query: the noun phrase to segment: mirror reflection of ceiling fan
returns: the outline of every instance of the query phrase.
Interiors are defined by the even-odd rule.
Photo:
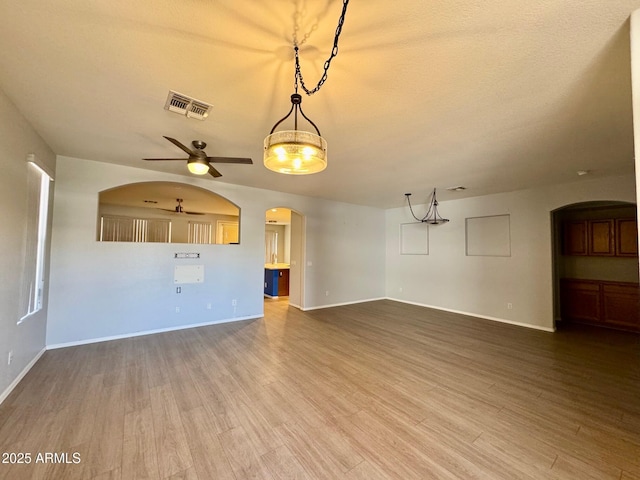
[[[203,215],[206,213],[200,212],[193,212],[184,210],[182,203],[184,200],[180,198],[177,198],[176,201],[177,201],[177,205],[176,206],[173,210],[169,209],[160,208],[160,210],[181,214],[196,215]]]
[[[215,178],[223,176],[220,172],[213,167],[212,163],[247,164],[253,164],[252,159],[248,158],[224,157],[209,157],[204,150],[207,144],[203,141],[197,140],[192,141],[193,149],[187,147],[177,140],[166,136],[163,137],[172,143],[189,155],[187,159],[187,165],[190,172],[199,175],[203,175],[208,173]],[[146,161],[176,161],[174,160],[184,161],[184,158],[145,158]]]

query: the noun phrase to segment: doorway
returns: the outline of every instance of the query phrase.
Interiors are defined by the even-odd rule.
[[[265,301],[274,301],[283,302],[300,309],[304,309],[304,216],[288,207],[272,207],[265,212],[265,246],[264,293]]]

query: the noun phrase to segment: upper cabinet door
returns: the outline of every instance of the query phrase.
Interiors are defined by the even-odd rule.
[[[616,233],[616,255],[619,256],[638,257],[638,240],[637,219],[616,219],[615,223],[616,227],[615,231]]]
[[[587,240],[587,220],[582,220],[580,221],[568,221],[564,222],[564,230],[563,253],[565,255],[588,255]]]
[[[611,219],[605,219],[601,220],[589,220],[589,255],[607,256],[611,256],[615,255],[614,230],[614,221]]]

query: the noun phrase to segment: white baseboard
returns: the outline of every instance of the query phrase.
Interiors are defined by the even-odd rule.
[[[387,297],[380,297],[378,298],[373,298],[347,302],[333,304],[317,306],[304,308],[299,308],[303,311],[309,311],[328,308],[350,305],[368,302],[374,301],[385,300]]]
[[[554,332],[556,331],[555,327],[547,327],[534,325],[490,316],[482,315],[475,313],[467,312],[436,306],[415,302],[389,297],[385,299],[413,305],[423,307],[469,316],[517,326],[524,327],[547,332]]]
[[[4,391],[0,396],[0,403],[1,405],[19,383],[36,363],[45,352],[46,352],[47,348],[45,347],[36,355],[22,371]]]
[[[47,345],[46,349],[51,350],[70,347],[115,340],[168,332],[206,326],[262,318],[264,315],[251,315],[253,316],[238,317],[227,319],[223,319],[194,324],[185,325],[135,332],[119,335],[98,338],[86,339],[77,341],[61,343],[57,344]]]

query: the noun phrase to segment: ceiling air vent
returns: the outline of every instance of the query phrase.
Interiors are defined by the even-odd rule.
[[[170,91],[164,108],[172,112],[187,116],[188,117],[203,120],[208,116],[213,106],[204,102],[203,102],[174,91]]]

